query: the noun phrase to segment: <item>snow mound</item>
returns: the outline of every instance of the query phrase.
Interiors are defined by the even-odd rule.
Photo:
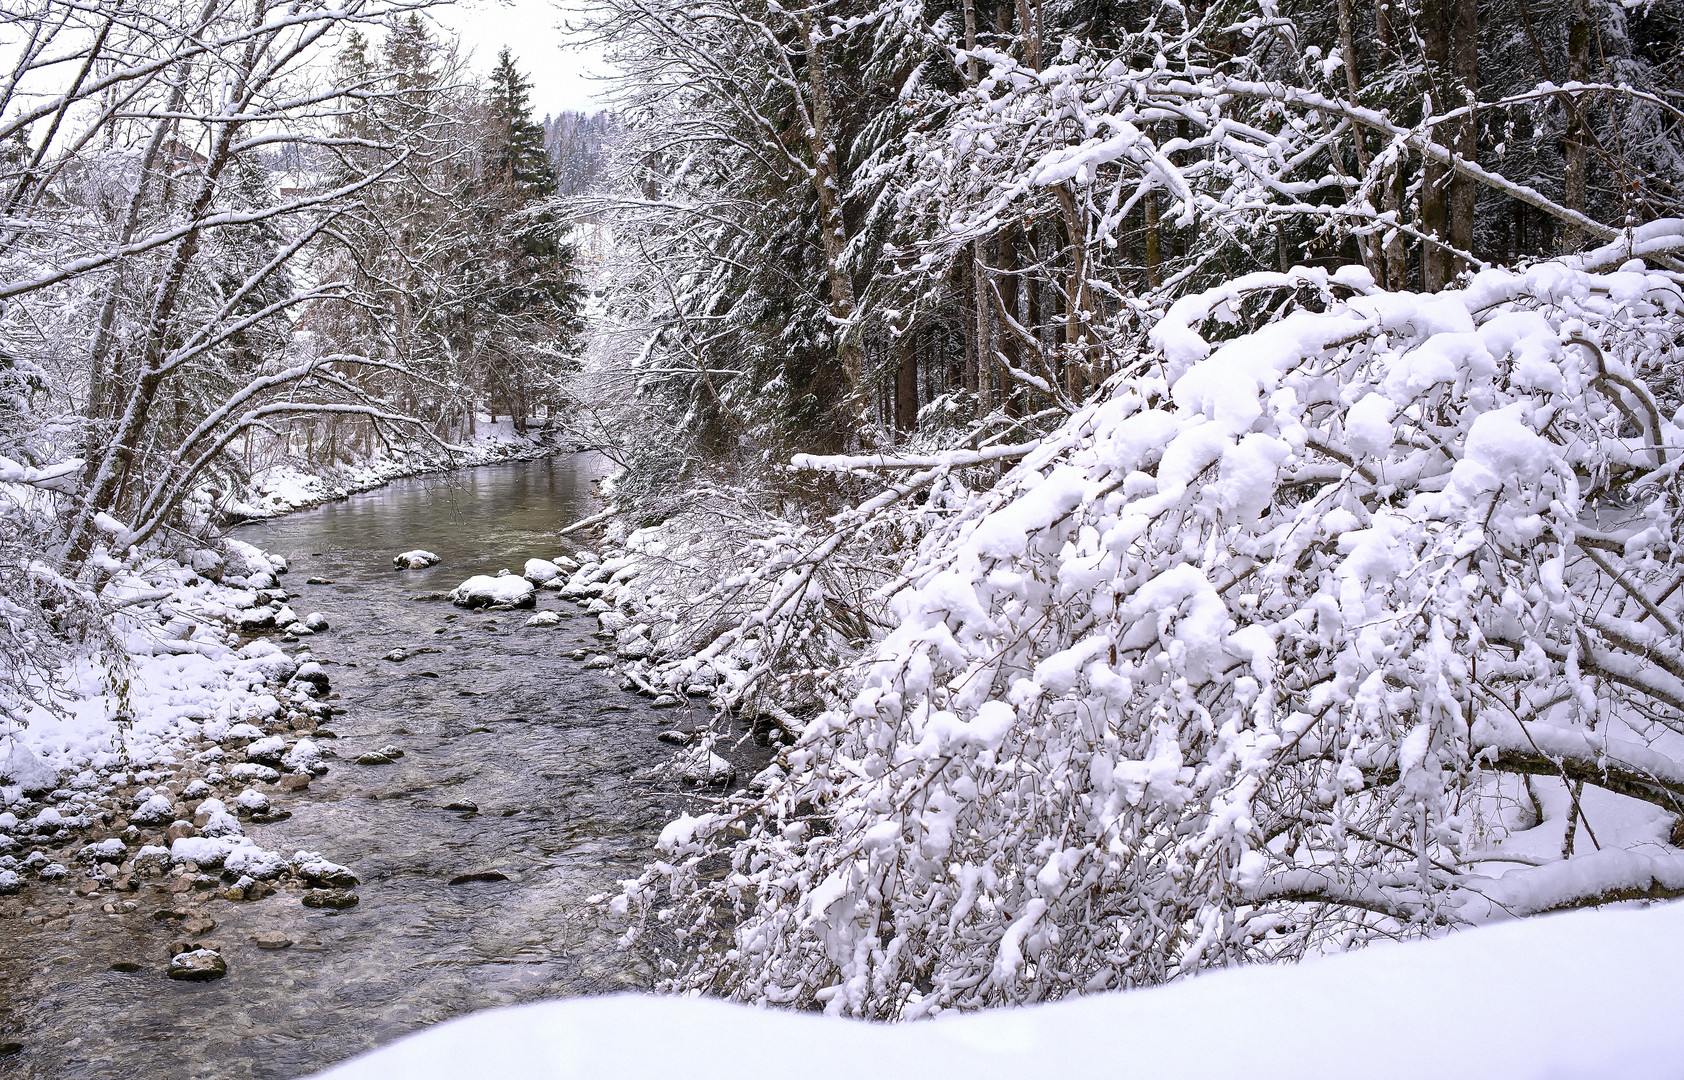
[[[1476,930],[1429,942],[1384,946],[1296,966],[1220,971],[1159,988],[895,1025],[874,1025],[698,998],[623,996],[569,999],[484,1012],[442,1024],[320,1074],[322,1080],[444,1080],[465,1075],[538,1080],[561,1076],[611,1076],[623,1080],[666,1080],[678,1046],[691,1080],[790,1075],[793,1061],[805,1080],[917,1080],[949,1076],[993,1080],[1117,1075],[1165,1080],[1244,1076],[1250,1080],[1390,1080],[1544,1080],[1675,1076],[1684,1057],[1684,1026],[1675,1021],[1684,999],[1674,968],[1684,949],[1684,904],[1640,910],[1583,912]],[[1477,1003],[1448,988],[1478,986]]]
[[[454,604],[471,608],[483,607],[495,609],[528,608],[535,606],[535,587],[527,578],[511,575],[501,576],[477,575],[460,584],[448,595]]]
[[[552,611],[543,611],[532,616],[525,622],[526,626],[552,626],[559,625],[562,620],[559,613]]]
[[[435,565],[440,561],[440,557],[434,553],[420,549],[416,549],[398,554],[393,559],[394,569],[421,569]]]

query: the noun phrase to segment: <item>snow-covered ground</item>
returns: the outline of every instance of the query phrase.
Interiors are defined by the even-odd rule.
[[[65,672],[58,712],[38,707],[22,727],[0,728],[0,894],[73,883],[85,895],[120,902],[138,876],[187,875],[195,887],[220,887],[204,870],[223,869],[226,884],[249,896],[279,876],[317,859],[307,852],[290,860],[245,838],[240,819],[263,821],[274,812],[266,792],[306,787],[309,775],[324,772],[325,750],[311,734],[327,715],[327,678],[304,647],[289,656],[275,642],[248,634],[271,631],[296,641],[328,627],[321,615],[292,611],[277,580],[286,563],[232,539],[219,550],[194,552],[189,563],[137,554],[116,572],[101,595],[120,612],[113,617],[122,657],[82,656]]]
[[[571,1078],[742,1080],[765,1077],[977,1080],[1088,1077],[1374,1080],[1508,1080],[1684,1076],[1684,985],[1676,976],[1684,955],[1684,903],[1651,908],[1582,912],[1478,929],[1430,942],[1383,946],[1291,967],[1256,967],[1208,974],[1166,987],[895,1025],[878,1025],[692,998],[623,996],[573,999],[481,1013],[433,1028],[322,1074],[322,1080],[457,1080],[469,1077],[527,1080]]]

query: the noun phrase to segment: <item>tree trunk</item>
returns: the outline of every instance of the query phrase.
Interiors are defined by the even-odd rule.
[[[820,214],[820,228],[826,263],[833,331],[841,337],[839,353],[845,382],[851,395],[858,395],[863,377],[863,354],[847,328],[854,312],[855,300],[852,282],[843,261],[847,237],[841,202],[841,186],[828,83],[829,53],[822,27],[817,34],[809,21],[797,22],[807,49],[811,124],[806,134],[813,161],[811,176],[816,189]]]
[[[1564,146],[1564,201],[1567,208],[1581,213],[1585,212],[1587,200],[1589,134],[1579,102],[1569,100],[1568,105],[1568,124]],[[1592,29],[1588,0],[1569,0],[1569,20],[1567,50],[1568,78],[1569,82],[1586,82],[1589,76]],[[1563,249],[1569,253],[1584,248],[1586,238],[1582,229],[1570,227],[1563,233]]]
[[[902,437],[916,432],[919,403],[917,353],[914,339],[909,336],[909,340],[903,348],[895,383],[895,429]]]

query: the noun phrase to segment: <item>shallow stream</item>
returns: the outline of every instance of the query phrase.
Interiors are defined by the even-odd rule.
[[[593,619],[551,591],[540,592],[539,606],[565,615],[559,627],[524,627],[529,612],[468,613],[436,597],[467,577],[557,554],[556,529],[599,510],[590,487],[604,467],[589,457],[558,457],[394,483],[381,490],[239,530],[238,536],[290,559],[286,585],[298,612],[322,611],[333,628],[304,642],[326,667],[343,714],[334,717],[331,770],[302,793],[275,797],[292,818],[246,830],[264,848],[314,850],[360,874],[360,905],[346,912],[311,911],[285,892],[254,903],[203,902],[229,965],[229,977],[205,984],[173,983],[162,975],[172,931],[149,918],[166,900],[141,891],[137,913],[119,918],[89,909],[34,926],[15,919],[0,925],[0,998],[24,1051],[0,1058],[0,1074],[24,1080],[94,1077],[197,1078],[299,1076],[454,1015],[496,1005],[648,986],[648,960],[615,948],[616,931],[586,899],[637,873],[677,798],[633,774],[668,757],[658,731],[704,723],[703,711],[651,711],[646,699],[619,690],[614,670],[588,670],[569,654],[596,646]],[[393,571],[391,555],[413,547],[435,551],[443,561],[427,571]],[[393,764],[362,766],[354,758],[391,742],[406,752]],[[261,951],[250,937],[276,929],[299,942],[285,950]],[[509,880],[449,884],[455,877],[495,873]],[[418,654],[400,663],[382,659],[400,647]],[[134,974],[110,970],[120,960],[140,963]],[[477,813],[445,809],[451,803],[478,805]]]

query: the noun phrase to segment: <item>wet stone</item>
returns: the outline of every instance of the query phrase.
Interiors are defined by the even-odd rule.
[[[309,787],[310,779],[309,774],[289,774],[280,778],[277,784],[278,790],[290,792],[305,790]],[[322,733],[318,732],[318,738]]]
[[[392,764],[393,760],[390,756],[379,752],[368,752],[360,755],[355,759],[357,764],[368,766]]]
[[[479,811],[477,804],[469,801],[455,801],[444,805],[443,810],[472,813]]]
[[[251,940],[258,948],[268,950],[286,949],[294,944],[294,940],[279,931],[269,930],[252,935]]]
[[[360,899],[356,893],[341,889],[309,889],[302,895],[302,903],[305,907],[340,910],[348,909],[357,905]]]
[[[227,964],[219,953],[205,948],[197,948],[174,955],[165,972],[170,978],[178,981],[197,982],[211,981],[225,977],[227,973]]]

